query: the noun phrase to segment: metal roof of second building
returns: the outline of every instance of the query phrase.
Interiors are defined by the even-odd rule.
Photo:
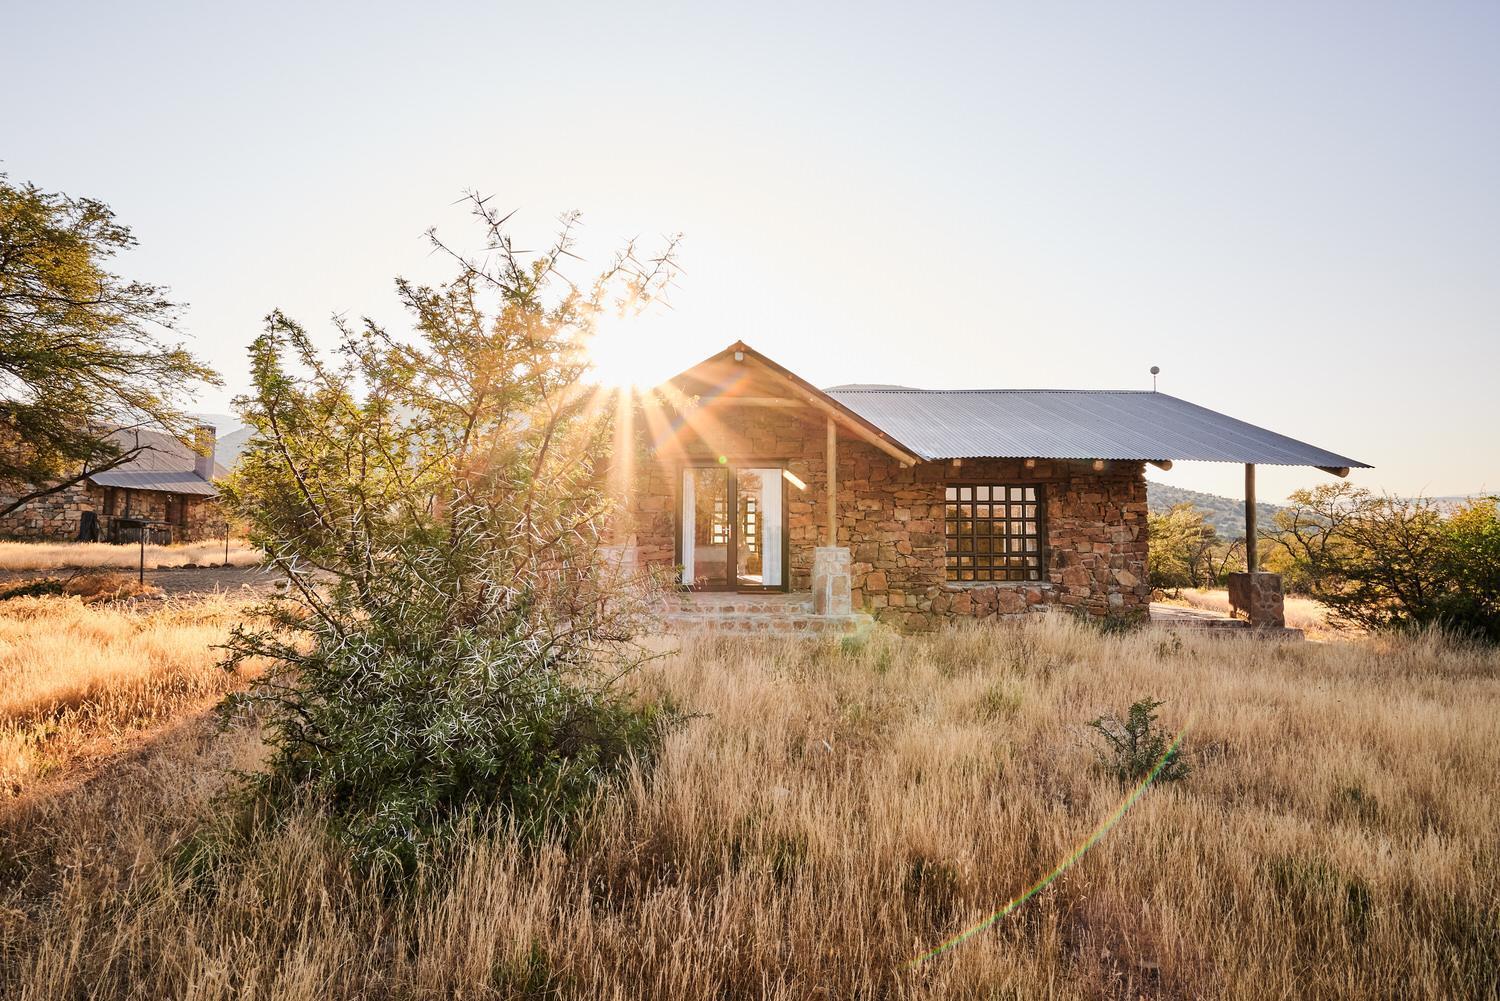
[[[1333,468],[1352,467],[1369,468],[1367,464],[1168,395],[1152,391],[1031,390],[924,390],[895,386],[848,385],[825,390],[826,394],[928,460],[975,457],[1142,460],[1192,460]]]
[[[117,430],[109,436],[123,451],[134,448],[139,444],[145,447],[133,459],[112,469],[88,476],[92,482],[101,486],[214,497],[218,492],[212,483],[199,477],[195,471],[197,455],[191,448],[171,435],[149,430]],[[226,475],[227,469],[215,462],[214,471],[215,477]]]

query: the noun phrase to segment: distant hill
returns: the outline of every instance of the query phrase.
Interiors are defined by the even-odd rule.
[[[249,428],[243,426],[229,433],[219,436],[216,442],[216,459],[222,465],[232,468],[236,463],[241,453],[248,443],[253,431]]]
[[[1214,527],[1220,537],[1230,539],[1244,538],[1244,503],[1242,499],[1234,499],[1155,482],[1148,481],[1148,507],[1151,512],[1165,513],[1178,504],[1189,503],[1205,512],[1205,520]],[[1260,527],[1269,527],[1280,506],[1259,501],[1256,506]]]
[[[188,415],[198,421],[215,427],[220,436],[226,433],[244,426],[243,420],[230,414],[205,412],[189,412]]]

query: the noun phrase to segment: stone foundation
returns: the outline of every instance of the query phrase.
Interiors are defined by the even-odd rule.
[[[1278,574],[1262,572],[1241,572],[1228,574],[1228,597],[1234,615],[1245,615],[1253,628],[1285,628],[1283,579]]]

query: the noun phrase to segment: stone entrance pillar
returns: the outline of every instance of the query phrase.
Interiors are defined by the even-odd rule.
[[[1245,613],[1252,627],[1285,628],[1283,581],[1279,574],[1263,572],[1241,572],[1228,574],[1228,591],[1231,608],[1236,614]]]
[[[603,545],[599,547],[599,553],[604,565],[615,579],[632,579],[638,574],[638,548],[635,536],[632,535],[624,544]]]
[[[852,613],[851,581],[852,556],[849,548],[833,546],[815,547],[814,560],[811,577],[814,613],[818,615],[848,615]]]

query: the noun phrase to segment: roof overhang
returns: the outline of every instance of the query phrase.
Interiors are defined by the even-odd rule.
[[[1031,458],[1152,462],[1205,461],[1257,465],[1308,466],[1341,476],[1353,468],[1370,468],[1365,463],[1166,394],[1149,391],[1014,390],[919,390],[902,387],[834,387],[829,394],[874,423],[898,435],[924,459],[977,458]]]
[[[1313,467],[1339,477],[1370,465],[1171,396],[1151,391],[1028,390],[921,390],[898,386],[840,386],[824,391],[739,340],[663,383],[657,394],[684,396],[699,405],[806,405],[822,412],[839,427],[907,465],[952,459],[991,458],[1149,462],[1168,469],[1173,461],[1207,461]]]
[[[139,471],[114,469],[88,476],[90,482],[102,487],[142,490],[183,495],[214,497],[218,495],[217,488],[211,483],[204,480],[191,471],[180,472],[162,471]]]

